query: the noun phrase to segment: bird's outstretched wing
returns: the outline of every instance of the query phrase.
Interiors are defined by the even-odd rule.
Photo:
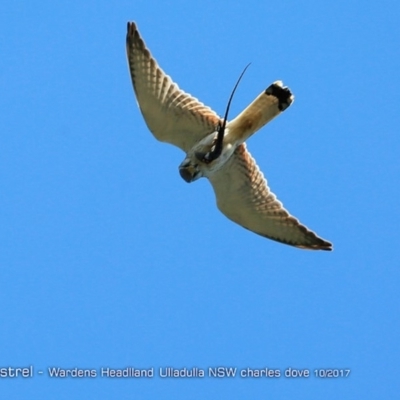
[[[242,144],[237,148],[232,156],[222,168],[209,177],[216,195],[218,208],[230,219],[244,227],[262,236],[303,249],[324,250],[332,250],[332,244],[319,237],[302,224],[284,209],[282,204],[270,190],[264,177],[253,158],[247,150],[246,145]]]
[[[127,35],[126,44],[128,61],[133,84],[139,106],[149,129],[158,140],[176,145],[186,152],[207,135],[217,130],[220,119],[216,113],[195,98],[181,90],[158,65],[140,36],[135,23],[129,22],[127,28]]]

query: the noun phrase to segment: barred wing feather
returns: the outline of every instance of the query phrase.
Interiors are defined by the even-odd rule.
[[[286,211],[282,204],[270,190],[264,177],[253,158],[247,150],[246,145],[242,144],[236,149],[234,154],[223,167],[209,178],[216,194],[218,209],[230,219],[249,230],[268,238],[297,247],[305,249],[313,249],[332,250],[332,244],[319,237]]]
[[[158,65],[140,36],[135,23],[131,22],[128,24],[127,41],[127,56],[133,85],[140,108],[148,127],[157,139],[177,146],[186,152],[207,135],[216,131],[220,119],[217,114],[198,100],[180,89]]]

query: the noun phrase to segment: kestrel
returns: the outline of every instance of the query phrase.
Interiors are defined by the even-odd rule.
[[[129,22],[127,28],[127,55],[133,86],[139,107],[149,129],[158,140],[172,144],[182,149],[187,155],[179,167],[180,176],[187,182],[192,182],[202,177],[208,178],[214,189],[218,208],[228,218],[247,229],[267,238],[303,249],[322,250],[331,250],[333,244],[319,237],[286,211],[282,204],[270,190],[262,173],[246,147],[245,141],[268,122],[288,108],[292,103],[294,98],[290,90],[279,81],[274,82],[255,99],[248,107],[233,120],[227,121],[228,106],[225,118],[220,118],[215,112],[195,98],[181,90],[160,67],[147,48],[134,22]]]

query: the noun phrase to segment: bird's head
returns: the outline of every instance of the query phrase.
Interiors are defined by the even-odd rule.
[[[186,182],[190,183],[202,177],[203,175],[198,163],[194,162],[193,162],[191,158],[187,157],[180,165],[179,168],[179,172],[181,176]]]

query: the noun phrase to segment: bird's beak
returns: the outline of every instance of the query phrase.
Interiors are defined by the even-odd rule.
[[[179,167],[179,172],[181,176],[186,182],[190,183],[197,179],[199,174],[198,170],[191,164],[190,160],[184,160]]]

